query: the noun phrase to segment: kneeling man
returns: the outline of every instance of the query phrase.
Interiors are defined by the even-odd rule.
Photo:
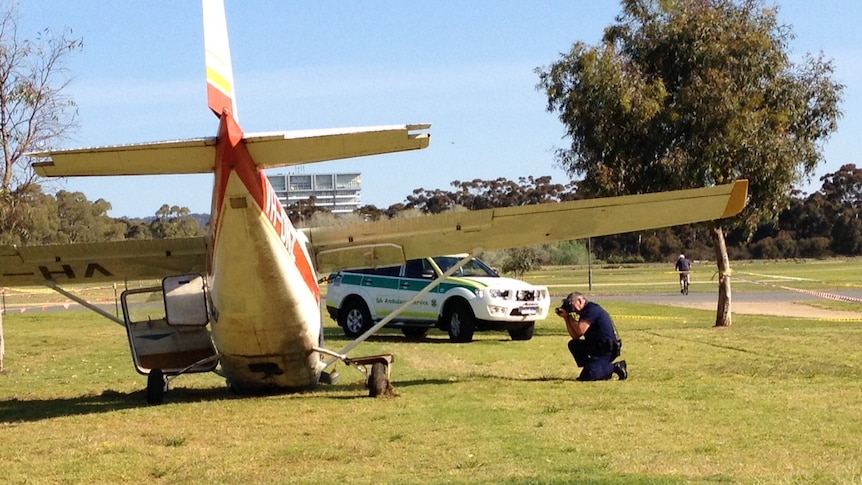
[[[615,373],[621,381],[628,377],[626,361],[613,362],[620,355],[622,343],[618,336],[613,322],[607,311],[594,302],[588,302],[583,293],[575,292],[568,295],[556,312],[565,321],[566,327],[572,339],[568,342],[568,347],[577,364],[583,370],[577,380],[584,381],[609,380]]]

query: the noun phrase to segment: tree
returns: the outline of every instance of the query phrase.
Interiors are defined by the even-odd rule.
[[[529,177],[519,177],[517,182],[502,177],[491,180],[454,181],[450,183],[457,190],[449,192],[438,189],[430,191],[420,188],[414,190],[412,195],[406,198],[406,208],[417,208],[426,213],[441,213],[459,206],[471,210],[478,210],[497,207],[507,207],[568,201],[576,198],[574,181],[567,184],[553,184],[550,176]]]
[[[164,203],[155,214],[155,219],[150,223],[149,231],[152,237],[158,239],[188,237],[203,235],[204,232],[200,225],[200,222],[190,215],[190,211],[187,207],[171,206]]]
[[[68,54],[81,47],[81,39],[67,39],[67,33],[56,37],[47,29],[33,41],[19,38],[17,28],[19,15],[13,6],[0,11],[0,146],[3,152],[3,162],[0,166],[0,234],[13,229],[23,239],[29,231],[23,224],[29,215],[20,213],[23,207],[29,207],[30,203],[21,204],[21,198],[33,196],[34,173],[25,162],[25,152],[45,147],[61,138],[76,126],[76,114],[73,102],[62,93],[69,82],[63,64]],[[2,320],[0,315],[0,372],[3,368],[4,342]]]
[[[749,201],[745,211],[728,224],[757,221],[764,213],[774,217],[785,205],[792,186],[810,176],[822,159],[822,142],[835,130],[840,113],[838,106],[843,86],[831,80],[832,62],[810,55],[798,66],[789,61],[787,47],[793,36],[789,27],[778,24],[777,10],[763,6],[761,0],[622,0],[623,11],[605,31],[601,45],[590,47],[579,41],[561,59],[545,70],[537,69],[540,79],[538,87],[547,94],[549,111],[558,112],[572,142],[570,148],[557,150],[558,161],[573,175],[585,177],[578,188],[583,196],[607,196],[708,186],[749,178]],[[718,267],[719,291],[716,326],[731,326],[730,270],[723,228],[717,221],[709,224]]]
[[[285,210],[292,224],[296,226],[300,226],[309,221],[315,214],[322,213],[332,213],[327,207],[316,205],[316,196],[312,196],[307,199],[300,200],[285,207]]]
[[[69,39],[69,31],[57,36],[47,29],[37,36],[35,41],[20,39],[17,32],[18,13],[13,7],[4,12],[0,12],[0,145],[2,145],[4,162],[0,168],[0,195],[5,201],[34,182],[35,174],[26,162],[30,160],[25,153],[46,148],[65,137],[77,127],[77,113],[74,102],[63,93],[71,80],[64,66],[67,56],[82,47],[82,39]]]
[[[502,271],[505,273],[513,273],[519,278],[523,277],[524,273],[535,268],[536,250],[532,247],[523,247],[519,248],[514,248],[505,250],[505,258],[502,265]]]
[[[859,216],[862,211],[862,169],[857,169],[855,164],[845,164],[838,171],[825,175],[820,179],[823,183],[821,190],[823,194],[827,209],[827,219],[832,222],[831,234],[832,244],[832,249],[836,254],[855,255],[862,253],[862,221],[859,220]]]
[[[65,243],[99,242],[123,239],[127,226],[122,222],[107,215],[107,211],[111,208],[111,204],[101,198],[94,202],[89,201],[82,192],[70,192],[61,189],[56,195],[57,209],[60,221],[59,232]]]

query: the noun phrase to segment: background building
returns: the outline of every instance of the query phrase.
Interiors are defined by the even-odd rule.
[[[316,206],[325,207],[335,214],[350,213],[361,206],[361,173],[353,173],[309,174],[301,173],[299,174],[281,174],[267,175],[269,181],[279,198],[282,204],[286,206],[311,197],[316,196]]]

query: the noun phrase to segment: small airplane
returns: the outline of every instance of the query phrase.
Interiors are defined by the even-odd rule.
[[[245,134],[238,122],[223,0],[203,0],[208,104],[219,120],[217,136],[197,139],[41,152],[33,169],[42,177],[214,173],[210,231],[205,237],[35,246],[0,246],[0,286],[45,285],[125,327],[136,371],[147,376],[147,403],[161,403],[172,379],[190,372],[214,372],[226,378],[230,388],[239,392],[304,389],[336,380],[330,366],[338,361],[363,372],[372,397],[390,391],[391,354],[352,358],[347,354],[413,302],[407,303],[338,352],[324,347],[319,275],[338,269],[389,266],[420,257],[463,253],[468,255],[415,297],[420,298],[479,252],[670,226],[729,217],[741,211],[747,199],[747,180],[706,188],[549,204],[450,213],[412,218],[297,229],[290,222],[263,169],[425,148],[430,144],[429,124],[420,124]],[[75,283],[136,281],[161,278],[161,286],[127,290],[121,295],[123,319],[77,297],[62,286]]]

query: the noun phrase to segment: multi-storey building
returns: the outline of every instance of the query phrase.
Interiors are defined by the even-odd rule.
[[[325,207],[335,214],[350,213],[361,206],[361,173],[301,174],[277,174],[267,175],[269,181],[279,198],[282,204],[286,206],[311,197],[316,197],[316,206]]]

